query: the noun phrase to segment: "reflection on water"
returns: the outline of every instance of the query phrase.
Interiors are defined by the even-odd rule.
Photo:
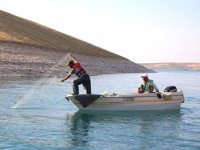
[[[113,133],[113,131],[121,126],[121,130],[114,131],[121,134],[121,139],[130,141],[134,139],[131,135],[130,138],[127,134],[123,135],[127,130],[129,128],[134,129],[133,133],[138,134],[140,138],[144,138],[144,139],[138,141],[139,147],[143,149],[144,148],[148,148],[147,145],[153,143],[149,141],[149,138],[145,138],[150,136],[154,135],[156,130],[157,137],[160,137],[159,130],[166,130],[166,134],[169,136],[175,137],[179,136],[177,132],[169,133],[168,129],[173,128],[179,131],[180,129],[180,125],[181,115],[180,110],[173,110],[171,111],[145,111],[123,112],[125,111],[120,112],[116,111],[116,112],[111,111],[109,112],[102,112],[82,111],[78,111],[69,117],[68,115],[65,121],[70,121],[70,132],[69,141],[70,147],[89,147],[89,145],[92,150],[91,146],[94,141],[92,137],[94,130],[95,124],[107,124],[107,126],[100,126],[100,131],[97,135],[102,138],[107,136],[111,129]],[[123,127],[125,123],[129,123],[128,127],[125,130]],[[164,122],[164,124],[157,125],[157,122]],[[109,131],[110,123],[113,123],[111,128]],[[130,132],[130,130],[127,131]]]
[[[69,138],[71,139],[70,142],[70,143],[73,147],[88,146],[89,146],[88,136],[89,132],[92,128],[91,124],[92,120],[91,116],[92,118],[93,116],[85,114],[83,114],[76,112],[72,117],[71,119],[70,132],[71,133]]]

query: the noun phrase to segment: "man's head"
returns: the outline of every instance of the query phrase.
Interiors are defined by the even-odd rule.
[[[143,81],[147,82],[149,79],[148,80],[148,75],[146,74],[144,74],[140,77],[142,77]]]
[[[74,63],[71,59],[66,65],[70,67],[71,68],[73,68],[74,64]]]

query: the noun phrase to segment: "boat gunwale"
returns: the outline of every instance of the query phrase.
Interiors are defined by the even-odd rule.
[[[102,101],[97,102],[99,101],[97,101],[90,105],[97,104],[103,105],[106,104],[126,104],[141,103],[157,103],[172,102],[181,102],[184,100],[181,98],[179,99],[174,99],[170,100],[164,99],[158,100],[160,99],[156,100],[136,100],[122,101],[112,101],[108,102],[110,101],[104,101],[104,102]],[[80,104],[78,101],[70,100],[75,104]]]
[[[157,97],[157,94],[155,93],[148,93],[140,94],[136,93],[132,95],[107,95],[109,96],[105,95],[97,94],[92,94],[93,95],[101,95],[100,98],[102,97],[105,98],[124,98],[131,97],[129,98],[140,97]],[[164,92],[160,94],[163,96],[184,96],[182,92],[183,91],[178,91],[176,92]],[[66,95],[65,97],[67,98],[74,97],[74,95]],[[87,95],[87,94],[79,94],[82,95]],[[89,93],[88,96],[89,95],[90,95]],[[172,93],[174,94],[171,94]]]

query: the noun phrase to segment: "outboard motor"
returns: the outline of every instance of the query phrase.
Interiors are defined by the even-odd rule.
[[[164,91],[165,92],[177,92],[177,90],[176,86],[169,86],[165,88]]]

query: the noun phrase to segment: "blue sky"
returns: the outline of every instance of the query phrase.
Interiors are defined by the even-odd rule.
[[[200,0],[14,0],[0,0],[0,9],[16,15],[50,27],[103,48],[115,53],[119,54],[137,63],[168,62],[200,62]]]

